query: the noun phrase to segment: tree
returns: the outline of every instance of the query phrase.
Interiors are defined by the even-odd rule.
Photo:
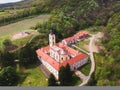
[[[48,86],[56,86],[57,84],[56,85],[56,80],[53,74],[51,74],[48,80]]]
[[[64,66],[63,68],[63,65],[60,69],[59,73],[59,77],[60,85],[63,86],[69,86],[71,81],[72,81],[73,77],[73,74],[71,70],[70,71],[70,67],[68,63],[65,68]]]
[[[21,65],[26,66],[28,65],[35,64],[37,60],[36,57],[35,51],[33,50],[29,44],[25,44],[27,45],[20,49],[20,50],[18,54],[18,59],[19,57],[20,63]]]
[[[70,66],[71,65],[67,64],[66,69],[66,76],[67,76],[66,80],[67,82],[71,82],[73,74],[74,73],[70,70]]]
[[[3,69],[2,70],[1,72],[0,70],[0,86],[16,86],[18,84],[19,76],[17,74],[15,69],[9,66],[10,67],[7,67]]]
[[[5,52],[0,52],[0,63],[2,67],[13,66],[14,66],[14,55],[12,53],[4,51]]]
[[[10,39],[5,39],[3,42],[4,47],[5,46],[9,46],[13,44],[12,43]]]
[[[66,76],[67,78],[65,71],[65,67],[62,66],[60,69],[59,74],[59,78],[60,84],[61,86],[65,86],[66,84]]]

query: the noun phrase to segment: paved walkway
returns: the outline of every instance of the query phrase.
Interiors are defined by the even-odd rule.
[[[84,81],[85,83],[88,78],[88,76],[86,76],[81,72],[77,70],[76,72],[75,70],[75,73],[78,77],[82,79],[83,83]]]
[[[90,39],[89,48],[90,52],[91,53],[85,52],[88,53],[89,57],[90,56],[91,63],[91,67],[90,72],[88,76],[85,76],[82,72],[78,71],[75,72],[76,75],[81,78],[83,82],[78,86],[82,86],[86,85],[91,77],[91,76],[95,69],[95,64],[93,52],[94,52],[93,49],[94,51],[94,47],[93,47],[95,44],[94,40],[95,42],[95,36],[93,34],[92,37]]]

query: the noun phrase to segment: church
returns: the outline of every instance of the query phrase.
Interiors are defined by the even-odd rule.
[[[45,67],[57,78],[55,79],[59,79],[59,71],[61,66],[66,66],[68,63],[70,66],[71,71],[73,71],[77,69],[82,66],[88,62],[88,57],[87,55],[77,51],[72,48],[69,47],[70,44],[67,44],[71,42],[76,43],[76,42],[78,38],[78,36],[76,39],[75,34],[73,38],[72,36],[72,40],[71,38],[68,43],[66,41],[66,44],[64,39],[62,42],[56,43],[56,39],[55,35],[51,29],[49,36],[49,45],[40,49],[36,50],[36,51],[38,58]],[[85,34],[82,35],[87,35],[86,31]],[[73,41],[70,41],[71,40]]]

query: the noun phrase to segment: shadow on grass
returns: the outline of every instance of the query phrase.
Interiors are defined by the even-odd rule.
[[[81,79],[79,77],[74,74],[73,77],[72,82],[69,83],[69,86],[76,86],[80,84],[81,83],[82,83]]]
[[[36,68],[38,66],[36,65],[29,65],[31,66],[24,67],[24,71],[23,69],[19,74],[20,79],[19,82],[20,87],[21,85],[27,77],[28,76],[32,73],[24,72],[28,69]]]
[[[23,84],[22,83],[22,81],[23,83],[26,78],[30,73],[19,73],[20,80],[19,81],[19,85]]]
[[[37,68],[39,66],[37,65],[30,65],[25,67],[27,69]]]
[[[78,69],[80,71],[86,75],[89,75],[90,70],[91,66],[91,62],[89,62],[87,63]]]

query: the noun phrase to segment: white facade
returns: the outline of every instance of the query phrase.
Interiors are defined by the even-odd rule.
[[[44,60],[39,57],[38,56],[39,59],[46,68],[57,78],[55,79],[59,79],[59,71],[54,68],[54,67],[49,64],[50,63],[45,62],[45,60]],[[77,69],[82,66],[88,62],[88,58],[89,57],[85,58],[84,59],[77,62],[71,65],[70,66],[71,71],[73,71]]]
[[[72,44],[74,44],[78,41],[74,39],[68,42],[66,40],[62,40],[62,43],[69,46]]]
[[[73,71],[76,69],[77,69],[82,66],[88,62],[88,58],[89,57],[85,58],[84,59],[77,62],[70,66],[72,72]]]
[[[58,62],[62,62],[70,59],[70,57],[66,51],[65,52],[62,48],[58,48],[60,47],[54,45],[54,46],[50,48],[50,56],[56,60]]]
[[[44,61],[46,60],[44,60],[39,57],[38,56],[39,59],[46,68],[56,77],[57,80],[58,78],[59,74],[58,76],[58,71],[48,63],[46,62]]]

